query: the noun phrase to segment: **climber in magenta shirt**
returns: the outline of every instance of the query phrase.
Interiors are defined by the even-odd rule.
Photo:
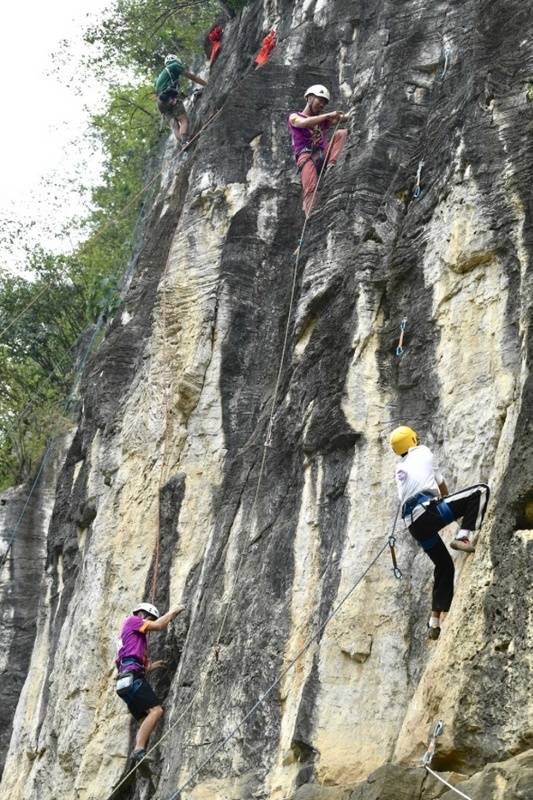
[[[117,653],[116,664],[121,673],[132,671],[145,671],[149,661],[148,652],[148,644],[146,634],[147,627],[145,619],[141,616],[133,615],[126,618],[121,628],[120,637],[121,645]]]
[[[115,662],[118,674],[116,688],[117,694],[126,704],[130,712],[140,724],[135,741],[135,745],[131,758],[132,767],[137,768],[145,759],[147,754],[146,750],[150,736],[164,712],[161,703],[146,678],[146,673],[158,668],[166,666],[166,661],[149,662],[147,635],[150,631],[163,631],[177,615],[186,609],[184,605],[177,606],[161,616],[158,610],[152,603],[142,602],[133,608],[131,615],[126,618],[121,627]]]
[[[291,135],[293,152],[301,176],[303,191],[303,207],[305,215],[309,215],[313,207],[319,176],[324,166],[328,170],[334,166],[344,146],[348,133],[346,129],[336,130],[329,144],[326,130],[347,118],[342,112],[337,111],[322,113],[330,98],[329,90],[320,84],[309,87],[305,94],[306,106],[302,112],[294,112],[289,115],[288,124]]]

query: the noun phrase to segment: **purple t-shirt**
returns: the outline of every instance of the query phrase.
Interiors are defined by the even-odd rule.
[[[146,633],[141,631],[146,621],[141,617],[132,615],[125,620],[121,628],[119,646],[116,659],[117,668],[121,660],[127,658],[135,658],[142,665],[146,666],[148,659],[148,646]],[[124,666],[123,672],[132,671],[139,668],[134,664]]]
[[[311,128],[301,128],[293,126],[289,120],[293,113],[304,118],[308,116],[300,112],[295,112],[291,112],[288,119],[288,125],[292,139],[292,147],[295,158],[297,160],[302,151],[322,150],[323,151],[327,148],[328,142],[326,132],[330,126],[329,122],[325,121]]]

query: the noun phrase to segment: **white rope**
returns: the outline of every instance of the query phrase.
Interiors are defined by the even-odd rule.
[[[167,800],[179,800],[181,793],[211,760],[216,754],[222,750],[229,741],[235,737],[245,723],[265,701],[272,693],[286,675],[309,649],[313,643],[325,629],[329,622],[333,619],[366,576],[388,546],[388,539],[357,580],[345,594],[319,627],[308,639],[300,650],[280,673],[270,686],[259,696],[254,704],[246,714],[218,745],[210,751],[204,759],[191,774]]]
[[[449,788],[453,791],[458,795],[466,800],[473,800],[471,797],[465,794],[458,789],[443,778],[437,773],[430,768],[426,764],[425,769],[438,780]]]

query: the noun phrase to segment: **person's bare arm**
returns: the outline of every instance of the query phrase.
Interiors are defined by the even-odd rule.
[[[185,71],[184,74],[187,78],[203,86],[207,86],[207,82],[203,79],[193,73]]]
[[[148,673],[154,670],[159,668],[166,667],[168,663],[164,660],[157,660],[153,662],[150,662],[146,668],[146,672]]]
[[[340,112],[336,111],[310,117],[303,117],[296,114],[290,114],[290,124],[298,128],[308,128],[313,127],[323,122],[327,121],[331,123],[337,121],[338,115]]]
[[[180,605],[175,608],[170,610],[156,620],[145,620],[143,627],[144,632],[153,631],[159,631],[164,630],[175,617],[185,609],[185,605]]]

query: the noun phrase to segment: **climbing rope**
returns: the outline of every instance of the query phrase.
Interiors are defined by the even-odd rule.
[[[435,753],[436,747],[436,739],[441,736],[444,730],[444,723],[442,720],[438,720],[433,727],[429,739],[428,747],[422,758],[422,766],[426,771],[457,794],[467,800],[473,800],[470,797],[462,792],[443,778],[431,768],[431,763]]]
[[[267,450],[271,445],[271,437],[275,407],[285,359],[290,328],[290,321],[293,308],[301,247],[308,220],[306,216],[298,244],[291,288],[291,292],[280,365],[278,371],[276,383],[263,450],[259,474],[250,514],[252,516],[257,504],[265,467]],[[179,723],[192,706],[200,688],[199,684],[185,709],[160,738],[122,779],[114,788],[111,797],[122,786],[141,764],[161,743]],[[241,553],[231,591],[217,635],[216,639],[209,654],[217,660],[221,639],[247,547],[244,547]],[[158,510],[156,540],[154,552],[154,565],[151,596],[153,602],[155,598],[160,556],[160,514]],[[333,137],[341,121],[338,122],[333,132],[312,198],[312,205],[315,199],[332,144]],[[229,98],[226,100],[218,111],[214,113],[187,145],[188,148],[193,140],[220,114]],[[241,77],[238,83],[242,82],[250,70],[250,66]],[[280,38],[281,42],[291,34]],[[162,485],[161,472],[159,487]],[[160,488],[157,496],[160,498]]]
[[[309,218],[309,213],[305,217],[298,243],[293,271],[289,301],[280,360],[270,409],[266,435],[262,448],[262,455],[259,473],[250,513],[251,520],[256,509],[264,473],[268,449],[272,446],[272,438],[273,422],[287,351],[292,313],[294,304],[301,251]],[[215,644],[218,656],[220,641],[225,625],[248,544],[253,543],[249,534],[247,543],[241,552],[229,598],[226,602],[226,606]],[[332,145],[334,136],[340,124],[339,120],[333,131],[311,200],[310,207],[312,209]]]
[[[308,650],[316,639],[320,636],[330,622],[334,618],[379,559],[388,546],[388,539],[382,546],[357,580],[343,596],[339,602],[314,633],[305,643],[300,650],[291,660],[270,685],[258,698],[251,708],[237,724],[205,758],[191,774],[167,800],[179,800],[181,793],[211,760],[240,730],[243,726],[272,693],[282,680]]]
[[[442,783],[449,788],[455,793],[466,800],[473,800],[472,798],[461,791],[454,786],[443,778],[437,773],[428,766],[425,766],[426,771]]]

